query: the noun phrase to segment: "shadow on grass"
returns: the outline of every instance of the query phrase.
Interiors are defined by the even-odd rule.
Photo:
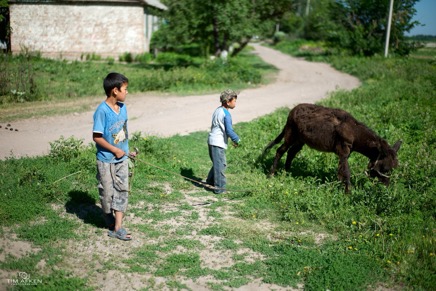
[[[327,169],[321,165],[315,168],[308,162],[303,158],[295,158],[292,163],[289,171],[285,170],[285,161],[286,157],[285,154],[281,161],[280,160],[276,169],[276,174],[284,170],[289,176],[297,178],[304,178],[311,177],[315,178],[321,182],[319,183],[324,183],[337,180],[337,171],[332,171],[331,169]],[[274,160],[274,156],[270,158],[259,158],[256,162],[256,166],[261,169],[264,174],[268,176]]]
[[[191,168],[181,168],[180,173],[185,179],[185,180],[189,182],[196,187],[200,188],[204,188],[204,185],[202,184],[202,180],[201,178],[196,176]]]
[[[68,193],[70,199],[65,205],[66,211],[69,213],[74,214],[81,220],[86,224],[90,224],[96,227],[101,228],[107,227],[103,218],[103,213],[101,208],[96,205],[96,199],[92,197],[88,192],[80,191],[75,190]]]

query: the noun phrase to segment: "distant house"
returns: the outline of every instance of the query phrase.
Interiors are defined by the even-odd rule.
[[[9,14],[11,31],[10,38],[10,46],[12,53],[18,53],[23,50],[40,52],[42,56],[46,57],[72,59],[79,59],[88,54],[93,54],[103,57],[117,57],[127,52],[134,55],[148,52],[152,34],[158,27],[158,19],[154,12],[168,8],[157,0],[108,0],[98,1],[76,0],[9,0]]]

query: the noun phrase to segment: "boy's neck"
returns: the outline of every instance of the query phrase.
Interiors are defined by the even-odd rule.
[[[117,101],[115,97],[111,96],[109,96],[108,98],[107,96],[106,102],[107,104],[112,105],[116,105],[118,101]]]

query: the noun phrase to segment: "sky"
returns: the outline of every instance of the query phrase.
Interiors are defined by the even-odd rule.
[[[413,19],[418,21],[422,24],[425,24],[425,26],[418,26],[411,30],[407,35],[436,35],[436,0],[421,0],[415,4],[415,8],[417,11]]]

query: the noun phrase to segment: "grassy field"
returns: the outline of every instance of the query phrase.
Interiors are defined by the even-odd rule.
[[[37,55],[25,52],[17,56],[0,54],[0,83],[5,85],[0,88],[0,122],[9,122],[22,118],[71,112],[84,108],[89,109],[90,104],[95,105],[95,96],[100,96],[100,101],[103,91],[101,85],[104,77],[111,71],[118,71],[130,77],[129,93],[133,94],[143,92],[154,95],[167,93],[183,95],[195,93],[197,94],[215,92],[223,87],[228,86],[237,89],[256,87],[268,81],[268,75],[273,73],[277,70],[269,65],[264,63],[248,50],[224,63],[221,59],[210,60],[184,55],[177,55],[170,53],[161,53],[155,58],[140,59],[136,62],[121,63],[110,60],[66,61],[58,61],[41,58]]]
[[[210,166],[205,140],[207,132],[167,138],[133,135],[130,147],[138,147],[142,153],[136,162],[126,224],[135,237],[135,241],[129,244],[107,238],[99,212],[95,175],[94,148],[73,139],[62,139],[52,144],[50,156],[36,158],[10,159],[0,162],[0,177],[3,200],[0,209],[2,243],[1,250],[6,259],[0,261],[3,278],[19,279],[19,272],[24,272],[37,281],[36,287],[43,291],[66,286],[72,290],[90,290],[113,286],[148,290],[175,289],[193,289],[203,285],[212,290],[227,290],[243,286],[270,288],[291,287],[309,290],[432,290],[436,284],[436,196],[436,77],[436,63],[434,58],[354,58],[310,54],[313,59],[327,61],[340,70],[358,76],[364,84],[351,92],[337,92],[320,104],[346,109],[392,144],[399,139],[404,141],[399,153],[400,167],[393,172],[390,187],[386,188],[364,174],[368,159],[354,152],[349,159],[352,176],[352,194],[345,195],[341,184],[336,180],[337,160],[336,155],[317,152],[306,147],[298,155],[289,174],[282,170],[269,180],[266,174],[272,162],[274,150],[263,160],[258,159],[265,145],[279,133],[285,123],[289,109],[285,108],[251,122],[236,125],[235,129],[244,141],[243,146],[227,150],[229,193],[218,197],[182,177],[203,180]],[[16,254],[8,253],[8,245],[19,242],[28,251]],[[279,48],[285,51],[298,49],[282,43]]]

